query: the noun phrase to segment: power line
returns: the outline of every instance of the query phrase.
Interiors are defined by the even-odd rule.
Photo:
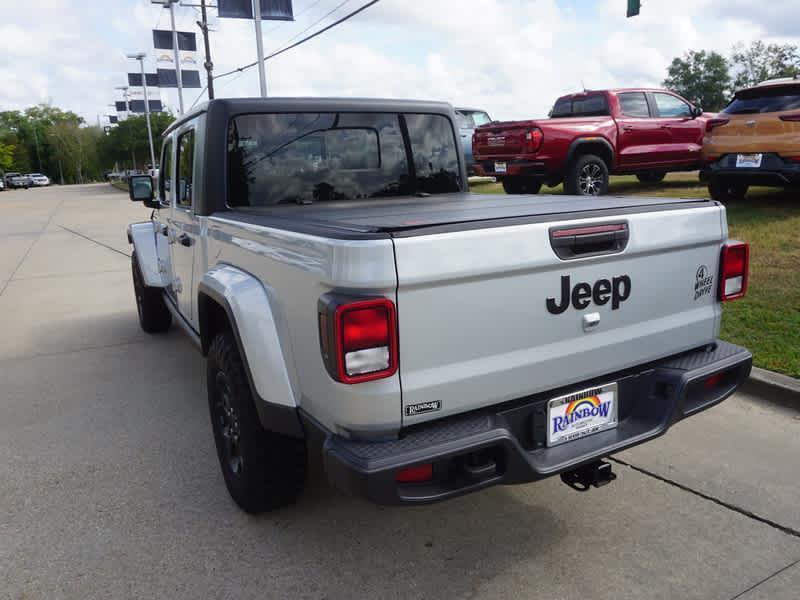
[[[288,44],[290,42],[296,39],[311,29],[332,14],[351,1],[352,0],[344,0],[338,4],[338,5],[321,17],[312,23],[304,29],[285,41],[282,45]]]
[[[381,0],[371,0],[357,9],[325,27],[300,40],[273,53],[265,57],[264,61],[268,60],[286,52],[316,37],[338,25],[346,21],[380,1]],[[248,64],[219,75],[215,76],[215,80],[240,72],[244,71],[257,65],[258,60]]]

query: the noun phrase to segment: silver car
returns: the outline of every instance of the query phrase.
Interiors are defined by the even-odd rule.
[[[470,175],[474,173],[474,160],[472,148],[472,137],[476,128],[482,125],[492,122],[492,120],[486,111],[481,109],[467,108],[455,108],[456,119],[460,134],[462,147],[464,152],[467,169]]]

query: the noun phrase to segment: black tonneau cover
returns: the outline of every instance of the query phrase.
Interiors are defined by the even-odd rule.
[[[541,195],[500,195],[465,193],[417,197],[387,198],[323,203],[308,205],[283,205],[240,209],[218,213],[213,216],[258,225],[341,238],[362,238],[401,237],[413,235],[536,222],[574,217],[610,216],[638,212],[658,211],[709,205],[710,200],[611,196],[596,197]]]

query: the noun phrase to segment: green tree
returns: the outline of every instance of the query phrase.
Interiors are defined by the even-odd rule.
[[[147,132],[146,119],[144,115],[138,115],[129,117],[110,130],[105,138],[100,144],[100,150],[106,161],[115,162],[127,168],[141,168],[150,163],[149,144]],[[161,144],[161,136],[166,129],[174,120],[174,116],[169,113],[154,113],[150,115],[156,161],[159,159]]]
[[[707,111],[719,111],[727,104],[730,91],[731,78],[728,63],[724,57],[716,52],[688,51],[683,57],[675,57],[668,68],[668,76],[663,82],[664,87],[668,88],[697,104]]]
[[[738,89],[755,85],[765,80],[784,77],[792,77],[800,73],[800,50],[797,46],[790,44],[766,44],[759,40],[752,42],[749,48],[740,43],[734,46],[731,60],[735,74],[734,87]]]

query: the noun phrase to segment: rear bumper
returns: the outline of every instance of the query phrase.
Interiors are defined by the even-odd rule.
[[[528,176],[544,178],[547,174],[547,169],[544,161],[536,161],[525,159],[517,158],[508,160],[484,160],[475,162],[474,167],[475,172],[481,176],[485,176],[496,177],[500,179],[510,176]],[[495,173],[495,162],[506,162],[506,173]]]
[[[708,165],[701,171],[701,180],[722,180],[739,182],[750,185],[780,186],[795,185],[800,185],[800,163],[788,161],[776,154],[763,154],[761,167],[757,168],[736,168],[736,154],[729,154],[724,156],[719,160]]]
[[[465,415],[444,419],[405,430],[399,439],[381,442],[348,440],[326,430],[307,415],[303,415],[306,428],[321,436],[323,462],[328,478],[334,486],[381,504],[422,504],[443,500],[498,484],[515,484],[538,480],[567,471],[660,436],[674,423],[717,404],[732,394],[749,375],[753,356],[745,349],[719,340],[715,346],[682,354],[644,366]],[[612,381],[618,382],[619,404],[618,427],[554,447],[546,447],[546,404],[549,398]],[[418,484],[398,484],[395,479],[398,470],[423,463],[433,463],[433,480]],[[723,374],[713,389],[703,383],[713,374]]]

